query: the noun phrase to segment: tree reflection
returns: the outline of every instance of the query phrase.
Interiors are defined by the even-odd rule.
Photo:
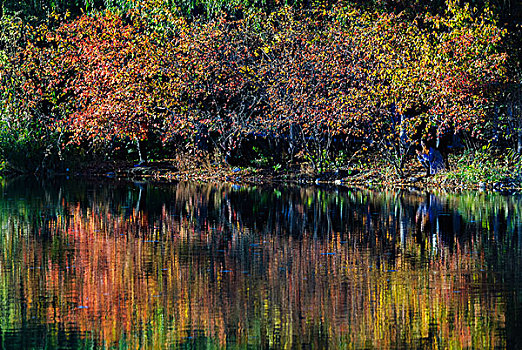
[[[3,235],[0,239],[1,328],[4,335],[18,335],[18,344],[32,345],[26,335],[46,333],[46,340],[69,347],[87,346],[172,347],[184,344],[212,347],[286,347],[379,348],[504,347],[517,341],[520,275],[519,214],[520,204],[518,197],[429,194],[335,190],[321,188],[245,187],[180,183],[172,187],[146,184],[67,183],[33,184],[29,195],[26,182],[4,184],[0,204]]]

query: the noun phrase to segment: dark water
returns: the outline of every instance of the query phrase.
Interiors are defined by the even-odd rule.
[[[39,182],[28,178],[1,182],[0,207],[0,348],[275,348],[369,348],[384,349],[505,348],[522,348],[522,196],[478,193],[450,194],[422,194],[356,191],[348,189],[220,186],[183,183],[171,186],[73,181]]]

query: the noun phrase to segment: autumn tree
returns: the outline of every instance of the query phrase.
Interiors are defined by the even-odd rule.
[[[492,112],[507,81],[507,56],[502,49],[504,31],[497,26],[491,12],[482,12],[448,2],[445,15],[419,15],[413,23],[402,15],[358,10],[348,6],[320,7],[305,11],[284,7],[269,14],[255,13],[238,20],[223,15],[206,21],[192,21],[179,16],[167,6],[157,6],[162,0],[146,0],[124,11],[110,10],[71,19],[65,18],[57,29],[43,25],[29,30],[28,40],[16,51],[6,56],[2,71],[4,108],[14,108],[28,120],[34,120],[56,136],[56,143],[109,148],[116,142],[131,143],[138,147],[152,138],[166,142],[178,138],[185,140],[183,147],[194,148],[198,133],[206,132],[218,154],[227,161],[248,135],[261,135],[286,142],[296,155],[311,162],[317,172],[325,170],[333,156],[333,139],[340,140],[345,146],[357,138],[375,146],[400,174],[418,140],[457,131],[485,137],[493,120]],[[8,86],[16,92],[9,95]],[[14,103],[8,96],[17,96]]]

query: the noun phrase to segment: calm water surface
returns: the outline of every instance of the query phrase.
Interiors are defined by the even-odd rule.
[[[457,348],[522,348],[522,196],[481,193],[439,194],[358,191],[347,189],[272,187],[247,187],[182,183],[170,186],[126,183],[18,179],[0,182],[0,348],[277,348],[374,348],[378,349]]]

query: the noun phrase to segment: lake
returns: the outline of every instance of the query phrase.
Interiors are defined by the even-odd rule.
[[[350,188],[216,185],[189,183],[166,185],[109,181],[18,178],[0,182],[0,348],[169,348],[228,348],[363,349],[522,348],[522,196],[493,193],[421,193],[355,190]]]

